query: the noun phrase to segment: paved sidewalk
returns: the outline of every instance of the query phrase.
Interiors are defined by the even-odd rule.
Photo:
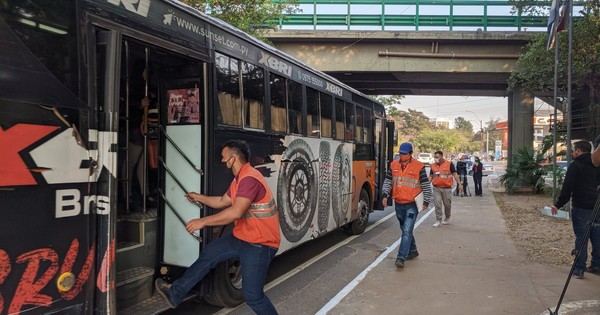
[[[434,228],[435,217],[433,213],[416,229],[415,235],[420,257],[406,262],[404,269],[397,269],[394,264],[397,248],[378,265],[346,296],[327,314],[443,314],[447,315],[494,314],[540,314],[548,308],[555,309],[569,271],[569,267],[552,267],[526,262],[509,235],[503,219],[491,192],[484,186],[484,197],[453,197],[452,224]],[[584,279],[572,279],[563,302],[560,314],[600,314],[600,276],[586,273]]]

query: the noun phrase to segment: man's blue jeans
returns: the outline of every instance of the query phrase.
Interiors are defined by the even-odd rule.
[[[585,235],[585,231],[587,227],[587,224],[591,217],[593,210],[574,207],[572,207],[572,212],[571,210],[573,229],[576,237],[575,242],[575,248],[579,249],[581,242]],[[592,245],[592,253],[591,266],[600,268],[600,227],[592,226],[589,239]],[[581,251],[579,258],[575,264],[575,270],[586,270],[587,255],[588,251],[587,248],[588,242],[586,242]]]
[[[250,243],[240,240],[231,234],[228,234],[205,246],[198,258],[186,271],[183,276],[174,282],[170,290],[170,296],[171,302],[175,305],[179,305],[183,300],[187,293],[214,268],[219,263],[231,259],[240,259],[242,271],[243,283],[242,289],[244,298],[248,305],[258,314],[278,314],[275,308],[264,292],[264,285],[268,268],[272,258],[276,254],[277,249],[267,246]]]
[[[409,252],[413,252],[417,250],[416,244],[413,235],[413,231],[414,227],[418,214],[418,209],[416,203],[412,203],[404,204],[395,203],[395,209],[397,218],[399,222],[402,233],[400,246],[398,252],[397,258],[405,260]]]

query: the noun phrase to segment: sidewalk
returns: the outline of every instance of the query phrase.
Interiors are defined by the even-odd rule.
[[[550,307],[554,312],[569,271],[570,267],[554,267],[526,262],[509,235],[503,219],[491,192],[487,188],[487,181],[484,181],[484,197],[453,197],[452,224],[434,228],[435,214],[431,214],[414,232],[420,257],[406,262],[404,270],[395,268],[396,249],[369,273],[329,314],[468,314],[540,314]],[[600,314],[600,276],[586,273],[584,279],[572,279],[560,310],[560,314]]]

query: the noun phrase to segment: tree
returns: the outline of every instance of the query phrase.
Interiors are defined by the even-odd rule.
[[[404,138],[410,140],[421,132],[429,130],[434,129],[434,125],[431,121],[430,118],[423,113],[412,109],[408,109],[408,111],[400,111],[400,121],[395,128],[399,131],[399,136],[404,136]]]
[[[600,40],[600,2],[596,0],[585,1],[585,7],[582,13],[583,17],[574,21],[573,31],[572,78],[573,96],[577,95],[585,104],[589,104],[590,116],[592,120],[591,125],[588,129],[588,134],[593,135],[600,133],[600,53]],[[553,90],[554,81],[554,50],[546,50],[547,34],[542,33],[535,36],[527,46],[525,51],[520,57],[517,63],[517,70],[512,73],[509,82],[509,88],[511,89],[517,86],[528,92],[549,91]],[[564,97],[567,90],[567,82],[568,32],[559,32],[559,51],[558,80],[559,96]],[[519,1],[513,0],[516,9],[525,12],[532,12],[536,10],[530,8],[532,1]]]
[[[299,11],[298,4],[292,1],[252,0],[180,0],[183,2],[207,14],[220,19],[261,40],[266,41],[265,35],[265,31],[269,29],[276,29],[278,20],[284,18],[286,14],[293,14]]]
[[[455,120],[454,129],[465,132],[471,134],[473,133],[473,126],[471,122],[467,120],[463,117],[456,117]]]
[[[375,99],[385,106],[387,115],[393,118],[396,118],[400,116],[400,111],[397,106],[401,105],[401,100],[404,99],[404,95],[378,95],[380,96],[375,96]]]

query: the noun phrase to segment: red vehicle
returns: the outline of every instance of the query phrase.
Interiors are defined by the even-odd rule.
[[[0,201],[0,314],[113,314],[118,311],[149,314],[166,307],[153,298],[153,281],[158,277],[175,280],[196,258],[205,244],[230,231],[230,227],[208,228],[193,236],[186,232],[184,222],[219,210],[200,207],[185,200],[184,192],[195,191],[212,195],[223,194],[232,179],[220,162],[219,147],[225,140],[236,138],[248,141],[252,151],[252,164],[264,174],[272,191],[276,193],[283,240],[280,253],[340,227],[352,233],[364,232],[369,214],[378,204],[378,186],[384,177],[390,139],[383,106],[363,94],[228,25],[177,2],[158,0],[51,0],[27,1],[7,0],[0,7]],[[216,268],[212,275],[198,285],[196,294],[214,304],[231,306],[242,302],[240,262],[229,261]]]

